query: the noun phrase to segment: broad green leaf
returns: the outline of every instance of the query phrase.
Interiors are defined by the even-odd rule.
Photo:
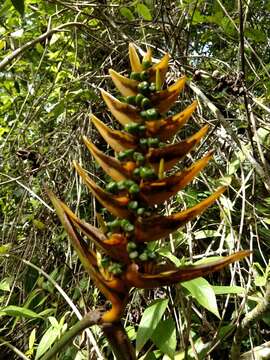
[[[134,20],[134,16],[130,9],[126,7],[122,7],[120,10],[121,15],[125,17],[130,21]]]
[[[214,314],[219,318],[220,316],[218,310],[215,293],[212,287],[208,282],[208,281],[203,278],[199,278],[193,279],[193,280],[181,283],[181,287],[182,286],[188,290],[192,296],[193,297],[197,300],[199,304]]]
[[[137,333],[136,344],[136,351],[138,352],[142,349],[146,342],[150,339],[162,317],[166,309],[168,303],[168,299],[163,299],[155,301],[154,301],[151,305],[146,308],[141,319]]]
[[[152,20],[152,16],[150,11],[148,7],[144,4],[142,3],[138,3],[136,7],[136,12],[137,10],[138,14],[142,16],[145,20],[150,21]]]
[[[214,230],[199,230],[195,232],[193,233],[195,234],[193,234],[196,240],[203,239],[210,237],[220,237],[221,235],[218,231]]]
[[[158,252],[161,256],[165,257],[171,261],[172,263],[178,267],[184,264],[174,255],[167,249],[165,248],[158,250]]]
[[[41,339],[41,340],[37,348],[35,359],[36,360],[40,358],[51,346],[53,344],[60,334],[60,332],[59,328],[50,327],[45,333]]]
[[[132,341],[136,339],[136,331],[134,327],[135,326],[129,325],[131,326],[127,326],[125,329],[129,339]]]
[[[212,286],[212,290],[213,289],[215,294],[217,295],[230,294],[242,294],[246,292],[247,291],[243,288],[239,286]]]
[[[174,359],[174,357],[176,346],[176,333],[175,324],[172,318],[170,318],[163,321],[161,320],[157,326],[156,330],[154,332],[151,337],[152,340],[155,344],[163,353],[168,355],[171,359]]]
[[[0,283],[0,289],[1,291],[5,291],[9,292],[10,290],[10,283],[8,279],[3,279]]]
[[[11,0],[12,3],[14,7],[20,14],[22,17],[24,14],[24,0]]]
[[[26,308],[13,305],[10,305],[0,310],[0,316],[6,315],[11,316],[20,316],[28,318],[41,318],[41,316],[35,312]]]

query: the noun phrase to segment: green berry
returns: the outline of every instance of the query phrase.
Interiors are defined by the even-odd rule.
[[[136,96],[127,96],[127,98],[126,99],[128,104],[132,105],[136,105]]]
[[[134,152],[133,155],[133,160],[136,161],[137,165],[138,163],[139,165],[144,163],[145,159],[145,157],[139,152]]]
[[[155,92],[156,90],[156,84],[153,82],[152,82],[149,87],[149,91],[151,92]]]
[[[130,201],[128,205],[128,209],[132,210],[136,210],[138,206],[138,201]]]
[[[129,253],[129,257],[130,259],[134,259],[138,257],[138,255],[139,255],[137,251],[133,251]]]
[[[116,182],[112,181],[113,182],[109,182],[106,186],[106,190],[111,193],[116,193],[118,189],[118,186]]]
[[[136,184],[132,185],[129,189],[129,193],[131,194],[135,194],[140,192],[140,188],[139,185]]]
[[[159,114],[157,110],[155,108],[151,108],[151,109],[146,110],[146,119],[149,120],[155,120],[159,118]]]
[[[155,173],[153,169],[146,167],[140,167],[140,177],[143,179],[153,179],[155,177]]]
[[[139,92],[136,96],[135,103],[136,101],[136,105],[140,106],[141,105],[141,101],[144,99],[144,95],[140,93]]]
[[[125,126],[125,131],[126,131],[132,134],[136,134],[139,130],[140,125],[136,123],[130,123],[126,125]]]
[[[151,107],[151,103],[150,99],[149,99],[146,97],[144,97],[141,102],[141,105],[143,109],[147,109]]]
[[[138,85],[138,91],[143,94],[147,94],[149,91],[149,85],[147,81],[142,81],[144,82],[140,82]]]
[[[142,71],[140,74],[140,79],[143,81],[148,80],[149,76],[149,72],[147,71]]]
[[[138,208],[137,210],[137,214],[140,215],[141,215],[145,212],[145,208]]]
[[[127,251],[130,252],[135,249],[136,249],[137,246],[135,242],[128,242],[127,245]]]
[[[148,145],[151,147],[158,147],[159,145],[159,139],[157,138],[148,138]]]
[[[152,66],[152,65],[151,61],[147,60],[143,60],[142,63],[142,65],[143,69],[147,69]]]
[[[148,145],[148,139],[146,138],[141,138],[139,142],[140,144],[140,146],[145,147],[149,146]]]
[[[128,149],[123,151],[122,151],[118,153],[117,157],[120,161],[130,159],[132,158],[134,151],[133,149]]]
[[[121,191],[125,189],[126,189],[125,180],[122,180],[118,182],[117,185],[119,191]]]
[[[132,232],[134,229],[134,225],[130,223],[127,219],[122,219],[121,222],[121,228],[126,232]]]
[[[136,184],[133,180],[127,179],[128,180],[124,180],[124,184],[126,189],[129,189],[132,185]]]
[[[114,274],[114,275],[118,275],[122,273],[122,268],[121,264],[116,263],[112,263],[108,268],[108,271]]]
[[[113,220],[112,222],[108,222],[107,224],[108,228],[112,231],[115,231],[119,230],[119,229],[121,225],[121,220],[117,219]]]
[[[147,111],[142,111],[141,110],[140,115],[143,119],[147,119],[148,115],[147,116]]]
[[[131,79],[140,81],[141,77],[140,78],[140,73],[135,72],[131,72],[130,77]]]
[[[139,259],[142,261],[147,261],[148,260],[148,256],[147,253],[143,252],[143,253],[139,255]]]
[[[137,179],[140,175],[140,169],[139,168],[135,168],[133,172],[133,177],[134,175]]]
[[[122,96],[118,96],[117,99],[122,102],[125,103],[127,102],[126,98]]]

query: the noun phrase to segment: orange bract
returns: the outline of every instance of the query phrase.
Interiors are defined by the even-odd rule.
[[[212,157],[212,151],[188,168],[169,176],[165,172],[170,170],[185,156],[193,150],[207,132],[209,126],[204,126],[189,138],[173,144],[163,142],[171,139],[191,117],[197,106],[196,100],[180,113],[171,116],[166,112],[173,106],[184,87],[187,78],[182,77],[169,87],[165,85],[170,55],[165,54],[159,63],[152,65],[152,52],[149,48],[141,61],[134,45],[130,43],[129,54],[132,72],[130,79],[111,69],[109,72],[116,87],[124,98],[117,99],[102,89],[101,94],[108,108],[117,121],[124,127],[124,131],[111,129],[92,114],[91,121],[107,143],[118,155],[112,156],[104,153],[96,147],[92,141],[83,136],[84,143],[93,157],[111,179],[105,189],[92,180],[78,162],[73,163],[78,174],[97,200],[116,218],[106,223],[101,219],[101,228],[99,229],[80,219],[60,200],[51,191],[47,192],[63,225],[68,233],[71,241],[82,263],[96,285],[104,295],[112,303],[112,308],[103,315],[103,322],[118,322],[124,311],[131,287],[144,288],[154,288],[196,278],[221,269],[225,266],[248,255],[250,251],[242,251],[204,265],[176,267],[170,263],[166,264],[159,256],[148,249],[147,243],[166,238],[182,226],[199,215],[219,198],[227,188],[223,187],[195,206],[168,216],[162,215],[155,206],[163,204],[189,183],[208,163]],[[82,234],[95,245],[93,250],[80,234]]]

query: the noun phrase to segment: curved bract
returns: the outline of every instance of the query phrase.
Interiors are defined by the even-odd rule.
[[[120,94],[119,98],[114,97],[105,90],[101,90],[102,96],[114,119],[122,126],[122,130],[113,129],[92,114],[90,120],[111,149],[110,156],[97,148],[94,142],[84,136],[83,141],[93,157],[111,180],[104,186],[99,186],[75,160],[74,166],[79,176],[97,200],[114,218],[106,222],[98,215],[99,229],[80,219],[60,200],[49,190],[48,194],[64,227],[68,233],[72,243],[83,265],[98,288],[112,304],[112,308],[102,316],[103,323],[118,321],[124,312],[130,290],[134,287],[147,289],[165,286],[207,275],[247,256],[250,251],[242,251],[203,265],[183,266],[178,268],[150,249],[147,244],[152,241],[161,240],[166,241],[168,236],[211,206],[227,190],[224,186],[193,207],[166,216],[161,208],[156,206],[168,201],[194,179],[212,158],[212,150],[188,168],[168,174],[167,173],[195,148],[208,131],[208,125],[204,126],[189,137],[173,144],[168,142],[186,123],[195,111],[197,106],[196,100],[179,113],[167,114],[168,110],[173,108],[187,80],[183,76],[170,86],[166,86],[166,74],[168,70],[169,58],[168,53],[156,64],[152,64],[152,52],[149,48],[141,60],[134,45],[129,44],[129,54],[131,69],[130,79],[110,68],[109,73],[113,82]]]

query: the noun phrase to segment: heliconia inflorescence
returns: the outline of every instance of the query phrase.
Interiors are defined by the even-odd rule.
[[[155,288],[197,278],[219,270],[231,263],[248,255],[250,251],[241,251],[215,261],[202,265],[177,267],[150,249],[149,242],[167,238],[172,233],[205,210],[227,189],[222,187],[197,205],[172,215],[164,216],[156,205],[161,205],[186,186],[207,164],[213,155],[211,151],[187,169],[169,176],[165,174],[195,147],[208,130],[208,126],[204,126],[197,133],[178,143],[171,144],[170,140],[190,118],[197,105],[196,100],[182,112],[171,115],[167,113],[177,99],[185,84],[186,78],[182,77],[167,88],[165,79],[168,68],[169,58],[168,53],[156,64],[152,64],[151,49],[148,49],[141,61],[133,44],[129,44],[129,54],[131,70],[129,79],[111,69],[109,72],[112,80],[121,95],[118,99],[101,89],[101,94],[112,115],[123,126],[123,131],[111,129],[95,116],[91,114],[91,121],[104,139],[116,153],[115,157],[108,156],[100,150],[87,138],[82,139],[94,158],[111,180],[104,189],[96,184],[79,164],[74,161],[75,169],[91,192],[113,217],[112,221],[106,222],[100,219],[101,227],[97,228],[80,219],[60,200],[49,190],[49,195],[59,217],[68,234],[81,261],[98,288],[111,303],[111,309],[105,312],[102,317],[103,323],[119,321],[124,311],[131,288]],[[81,235],[82,234],[94,244],[93,251]]]

